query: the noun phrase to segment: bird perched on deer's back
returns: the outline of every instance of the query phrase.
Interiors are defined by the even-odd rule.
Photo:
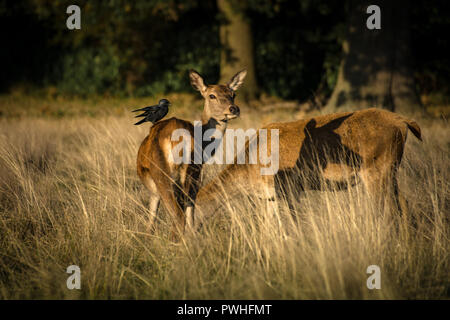
[[[166,99],[161,99],[157,105],[150,106],[134,110],[131,112],[134,112],[145,111],[141,114],[136,116],[136,118],[139,117],[145,117],[138,122],[134,125],[139,125],[145,122],[152,122],[153,124],[162,119],[167,115],[170,102]]]

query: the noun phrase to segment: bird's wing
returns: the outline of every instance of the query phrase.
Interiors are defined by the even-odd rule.
[[[158,110],[158,111],[153,114],[154,118],[155,121],[159,121],[163,119],[166,116],[168,112],[168,108],[167,107],[163,107]]]
[[[161,111],[161,119],[165,117],[168,113],[168,111],[169,111],[167,107],[165,108]]]
[[[152,105],[154,106],[149,106],[142,108],[134,110],[131,112],[147,111],[156,111],[158,109],[159,105]]]
[[[135,125],[139,125],[147,121],[147,118],[144,118],[139,121],[135,123]]]

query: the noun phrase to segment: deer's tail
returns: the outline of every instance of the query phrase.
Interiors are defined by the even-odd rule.
[[[417,122],[416,122],[412,120],[404,119],[404,121],[406,124],[409,130],[421,141],[422,141],[421,130]]]

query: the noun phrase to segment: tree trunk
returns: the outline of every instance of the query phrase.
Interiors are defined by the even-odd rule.
[[[367,1],[353,1],[350,5],[351,12],[347,37],[343,44],[343,55],[336,85],[325,109],[329,112],[339,110],[354,110],[369,107],[380,107],[402,113],[414,113],[422,110],[420,100],[416,93],[411,66],[410,46],[408,18],[408,1],[378,1],[377,5],[381,8],[381,29],[369,30],[366,25],[366,20],[371,14],[366,13],[367,8],[371,3]]]
[[[220,67],[221,73],[221,83],[226,83],[239,71],[245,68],[247,69],[247,76],[241,89],[239,89],[239,96],[248,101],[258,97],[258,88],[255,73],[253,45],[253,41],[250,23],[246,19],[244,11],[237,2],[233,7],[233,0],[216,0],[219,10],[223,16],[224,20],[220,27],[221,57]]]

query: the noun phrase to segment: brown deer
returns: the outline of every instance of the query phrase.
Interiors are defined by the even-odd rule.
[[[157,213],[158,207],[161,199],[169,214],[175,219],[171,236],[175,237],[184,232],[187,217],[188,226],[194,226],[193,206],[200,183],[200,174],[202,163],[194,163],[194,154],[198,149],[194,150],[195,146],[194,139],[194,127],[191,122],[175,118],[159,121],[152,127],[148,135],[142,142],[138,152],[137,161],[137,172],[142,182],[151,193],[150,200],[150,206],[151,224],[153,229]],[[201,130],[202,134],[209,129],[215,129],[223,134],[226,129],[228,121],[239,116],[240,110],[234,101],[235,97],[235,92],[242,84],[247,72],[243,70],[234,75],[227,85],[206,85],[198,72],[191,70],[189,74],[191,84],[195,90],[199,91],[205,100],[203,112],[201,118]],[[172,141],[172,133],[178,129],[184,129],[189,133],[190,145],[189,155],[181,154],[182,157],[187,156],[191,159],[190,163],[175,163],[172,152],[179,141]],[[199,148],[203,149],[207,145],[203,143]]]
[[[328,190],[334,188],[345,188],[362,181],[370,195],[383,197],[388,192],[401,212],[406,210],[406,203],[399,193],[396,174],[402,158],[408,129],[421,141],[421,133],[418,124],[399,115],[382,109],[371,108],[359,111],[330,114],[292,122],[273,123],[263,127],[268,130],[267,145],[271,147],[269,131],[278,128],[279,168],[277,173],[270,175],[261,175],[262,164],[230,164],[215,178],[199,190],[196,200],[196,210],[201,211],[203,216],[210,214],[221,204],[222,199],[218,194],[221,189],[229,198],[241,190],[251,190],[251,194],[267,200],[287,197],[289,205],[289,194],[297,194],[304,190]],[[249,142],[244,151],[249,158]]]

